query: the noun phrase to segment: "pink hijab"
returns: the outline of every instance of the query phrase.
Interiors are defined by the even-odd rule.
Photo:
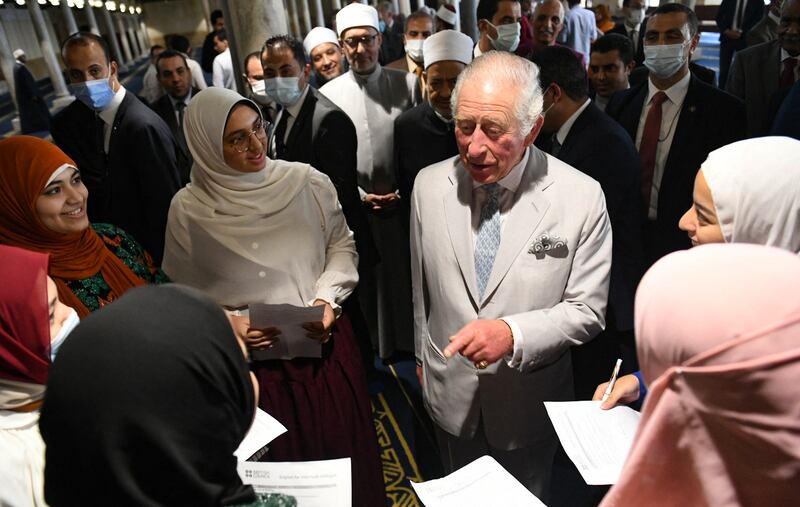
[[[646,274],[637,290],[635,313],[638,356],[649,391],[638,432],[618,483],[610,491],[600,506],[769,506],[800,505],[800,278],[800,258],[782,249],[749,244],[714,244],[674,253],[661,259]]]

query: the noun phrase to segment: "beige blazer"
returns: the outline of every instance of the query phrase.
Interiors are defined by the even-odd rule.
[[[417,177],[411,201],[411,238],[416,357],[423,365],[425,406],[436,423],[451,434],[469,439],[474,435],[481,415],[488,443],[495,448],[508,450],[535,445],[553,437],[553,431],[542,402],[572,399],[573,393],[569,347],[589,341],[604,328],[611,259],[612,237],[604,196],[597,182],[533,146],[511,209],[505,214],[502,237],[482,305],[478,300],[471,219],[472,180],[456,156],[423,169]],[[512,370],[503,359],[481,371],[459,354],[446,361],[442,353],[452,335],[473,319],[495,319],[509,316],[520,326],[525,342],[521,364]],[[565,247],[537,254],[530,251],[544,233],[567,240]]]

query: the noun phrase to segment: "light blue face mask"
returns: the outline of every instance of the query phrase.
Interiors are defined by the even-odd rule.
[[[277,77],[275,78],[269,78],[264,80],[266,93],[276,102],[285,107],[293,106],[300,98],[302,91],[299,86],[299,77]]]
[[[379,31],[382,33],[386,32],[385,31],[386,26],[385,21],[381,20],[379,20]]]
[[[56,337],[51,340],[51,362],[54,362],[57,353],[67,337],[75,328],[80,322],[77,312],[71,308],[71,312],[63,324]]]
[[[70,84],[70,90],[74,96],[88,107],[96,111],[104,110],[111,102],[115,94],[107,79],[102,79],[92,80],[80,83],[74,83]]]
[[[645,66],[658,78],[662,79],[666,79],[676,74],[681,67],[686,63],[687,57],[685,51],[686,43],[679,44],[659,45],[644,45]]]

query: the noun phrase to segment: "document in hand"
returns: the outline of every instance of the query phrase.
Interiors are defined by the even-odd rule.
[[[296,497],[298,507],[351,507],[352,499],[351,468],[350,457],[332,460],[300,462],[259,462],[239,461],[237,470],[243,482],[252,486],[257,493],[280,493]]]
[[[566,453],[576,466],[588,485],[603,485],[614,484],[618,479],[634,438],[640,418],[640,413],[626,406],[618,406],[608,410],[601,410],[599,401],[576,401],[572,402],[544,402],[545,407]]]
[[[251,426],[240,445],[234,454],[239,460],[247,460],[263,449],[273,440],[288,430],[283,425],[267,413],[257,407],[255,417]]]
[[[426,507],[485,507],[490,506],[545,507],[543,503],[508,472],[491,456],[484,456],[445,477],[421,483],[410,482],[419,498]]]
[[[269,327],[278,328],[281,332],[276,343],[271,348],[264,350],[251,350],[251,357],[256,360],[281,359],[292,359],[296,357],[306,357],[321,358],[321,346],[319,342],[308,337],[307,332],[302,326],[308,322],[317,322],[322,320],[324,313],[324,306],[299,307],[287,304],[267,304],[255,303],[249,305],[250,327],[256,329],[263,329]]]

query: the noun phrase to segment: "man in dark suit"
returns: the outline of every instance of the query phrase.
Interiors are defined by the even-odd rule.
[[[646,25],[645,18],[646,4],[644,0],[623,0],[622,8],[623,20],[621,23],[617,23],[613,29],[607,33],[616,33],[627,37],[631,42],[635,61],[637,67],[643,65],[644,57],[642,48],[643,44],[643,36]]]
[[[205,38],[202,48],[201,59],[201,66],[204,72],[212,73],[213,68],[213,60],[218,54],[215,48],[214,37],[217,32],[224,29],[225,25],[223,14],[221,10],[217,9],[212,12],[210,16],[211,25],[213,29]]]
[[[357,140],[355,128],[347,115],[327,98],[308,85],[311,69],[306,59],[302,42],[290,36],[277,36],[266,41],[261,53],[261,60],[267,92],[282,108],[276,119],[276,125],[269,134],[269,158],[307,163],[329,177],[336,189],[339,201],[348,224],[353,233],[359,257],[359,273],[373,268],[378,263],[378,256],[365,210],[358,192],[357,179]],[[352,294],[343,307],[352,320],[366,366],[371,369],[373,358],[370,338],[358,304],[358,294]],[[285,78],[294,89],[283,88],[275,78]]]
[[[779,93],[783,98],[800,75],[800,0],[784,0],[781,10],[780,22],[777,31],[779,36],[776,40],[747,48],[737,53],[732,65],[726,89],[730,93],[740,98],[745,102],[747,110],[748,136],[753,137],[766,134],[770,129],[776,107],[770,105],[779,103],[775,96]]]
[[[541,133],[536,142],[538,147],[597,180],[603,189],[614,238],[613,245],[606,330],[589,343],[572,349],[575,390],[577,399],[590,399],[597,384],[597,379],[607,375],[607,370],[617,357],[625,356],[627,365],[632,367],[636,352],[633,343],[633,306],[635,290],[643,270],[639,184],[640,161],[632,140],[621,126],[593,105],[588,97],[586,72],[579,60],[567,47],[549,47],[533,55],[532,60],[540,68],[539,81],[543,91],[545,116]]]
[[[746,37],[746,45],[749,47],[762,43],[771,41],[777,39],[777,28],[780,21],[780,15],[782,0],[771,0],[771,1],[762,19],[751,28]]]
[[[763,0],[722,0],[716,14],[716,22],[720,35],[720,63],[719,86],[724,89],[730,66],[733,57],[736,52],[746,47],[746,38],[749,30],[761,20],[764,9]]]
[[[155,63],[158,81],[166,93],[151,106],[169,127],[178,145],[179,149],[177,153],[179,173],[182,185],[188,183],[192,162],[192,157],[187,145],[183,130],[183,122],[186,110],[191,100],[200,90],[191,86],[193,77],[185,57],[182,53],[172,50],[166,50],[159,55]]]
[[[108,46],[100,36],[86,32],[77,32],[66,39],[62,46],[61,53],[76,100],[54,117],[51,133],[56,144],[75,161],[89,190],[88,213],[91,221],[114,224],[129,233],[150,253],[157,264],[161,262],[168,210],[172,198],[179,188],[175,141],[169,129],[162,119],[119,83],[117,63],[110,60]]]
[[[49,131],[51,118],[47,103],[33,76],[26,66],[27,58],[25,52],[21,49],[16,49],[13,54],[15,61],[13,74],[14,78],[17,107],[20,121],[20,134],[26,134],[39,131]]]
[[[659,55],[659,46],[681,44],[684,48],[681,54],[674,57],[676,61],[665,58],[648,61],[650,73],[647,82],[614,94],[605,111],[619,122],[634,141],[642,163],[640,176],[644,223],[643,238],[646,267],[665,254],[690,247],[689,239],[677,226],[679,219],[691,205],[695,175],[709,153],[715,149],[744,138],[746,119],[742,102],[712,86],[705,84],[689,72],[689,58],[699,42],[698,21],[694,11],[680,4],[666,4],[657,8],[649,19],[644,41],[648,52]]]

